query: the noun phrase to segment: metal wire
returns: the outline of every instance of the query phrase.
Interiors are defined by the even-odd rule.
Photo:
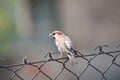
[[[27,61],[27,57],[24,58],[22,63],[18,64],[4,65],[0,65],[0,69],[4,69],[9,71],[13,73],[12,74],[10,78],[8,79],[10,80],[14,80],[16,76],[19,80],[26,80],[23,77],[18,74],[19,71],[24,68],[28,65],[33,67],[36,68],[37,68],[37,72],[32,76],[31,80],[35,80],[36,77],[40,74],[41,74],[45,77],[46,77],[47,80],[60,80],[58,79],[59,77],[63,72],[64,71],[66,71],[72,74],[75,78],[75,80],[83,80],[82,77],[89,68],[90,67],[96,71],[100,74],[99,78],[96,80],[109,80],[109,79],[106,75],[108,71],[109,71],[112,66],[118,66],[116,67],[120,68],[120,64],[115,61],[120,58],[120,50],[114,51],[108,51],[110,52],[103,51],[103,47],[109,47],[106,45],[101,45],[103,46],[98,46],[94,49],[99,51],[95,54],[92,54],[84,55],[79,52],[80,51],[75,51],[76,54],[75,55],[76,58],[80,58],[84,60],[87,64],[87,66],[82,70],[83,71],[79,73],[81,74],[76,74],[75,72],[71,70],[67,67],[68,57],[62,58],[57,59],[53,58],[53,54],[57,54],[55,53],[47,53],[45,57],[50,57],[46,60],[33,62],[29,62]],[[111,58],[111,62],[107,68],[103,71],[101,70],[93,64],[92,63],[95,59],[97,57],[101,55],[106,55],[110,57]],[[61,64],[62,68],[62,70],[61,68],[55,77],[54,75],[54,78],[44,72],[43,67],[47,64],[49,63],[47,62],[55,62]],[[39,64],[40,62],[40,65],[35,65],[38,64]],[[92,58],[87,58],[90,57]]]

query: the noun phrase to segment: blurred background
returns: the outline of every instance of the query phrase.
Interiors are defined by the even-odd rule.
[[[59,30],[63,32],[70,37],[73,43],[75,48],[79,51],[84,54],[89,54],[93,53],[96,46],[105,44],[110,46],[111,47],[107,50],[114,50],[117,44],[119,43],[120,39],[120,0],[0,0],[0,56],[6,60],[5,62],[1,62],[1,64],[14,64],[21,63],[23,59],[26,55],[29,62],[42,60],[46,60],[45,59],[44,57],[47,52],[57,52],[57,49],[55,45],[53,40],[48,37],[49,33],[50,33],[55,30]],[[108,56],[104,56],[99,58],[93,63],[102,70],[104,71],[104,68],[107,67],[108,63],[111,62]],[[53,76],[58,72],[54,72],[61,67],[63,67],[55,63],[49,63],[49,64],[45,66],[51,66],[46,68],[46,73]],[[22,75],[25,80],[30,80],[31,78],[30,76],[34,74],[35,70],[30,67],[26,67],[26,69],[23,69],[24,72],[24,76],[22,72],[22,71],[18,74]],[[120,73],[120,69],[116,71],[116,67],[112,67],[114,68],[110,70],[112,71],[106,75],[110,80],[120,80],[120,76],[117,74]],[[83,78],[83,80],[97,80],[99,75],[100,74],[96,74],[96,71],[92,71],[93,74],[88,74],[91,73],[90,69]],[[79,74],[77,71],[81,69],[87,65],[85,63],[81,61],[77,66],[70,66],[68,62],[68,64],[71,69],[72,70]],[[11,75],[10,72],[5,71],[0,69],[0,80],[8,80],[10,75]],[[72,76],[66,72],[62,73],[64,74],[57,80],[75,80],[73,76]],[[45,77],[39,79],[37,76],[36,80],[48,80],[44,78]],[[106,61],[106,63],[102,64],[103,61]],[[55,58],[56,58],[60,55],[56,55]]]

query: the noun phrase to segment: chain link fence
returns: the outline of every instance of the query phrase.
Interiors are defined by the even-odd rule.
[[[18,64],[2,65],[1,63],[0,68],[0,70],[6,70],[10,72],[10,78],[9,76],[8,80],[26,80],[25,77],[24,73],[25,74],[27,74],[23,71],[26,69],[26,66],[33,67],[28,70],[28,73],[34,73],[27,80],[120,80],[119,73],[120,75],[120,50],[110,51],[105,51],[104,52],[103,47],[108,47],[107,45],[103,45],[101,46],[97,46],[95,50],[97,50],[96,53],[90,54],[85,55],[80,53],[79,51],[75,51],[75,56],[77,60],[78,64],[74,64],[73,67],[69,62],[68,57],[61,58],[57,59],[53,57],[55,53],[47,53],[45,57],[46,59],[47,60],[32,62],[28,62],[27,58],[26,57],[24,58],[22,63]],[[53,73],[49,71],[48,73],[47,68],[53,68],[52,70],[56,71],[56,72],[54,75],[50,75]],[[62,78],[62,76],[66,77],[70,77],[68,78]],[[60,67],[56,70],[55,67],[57,67]],[[54,67],[50,67],[52,66],[50,64],[54,65]],[[76,68],[77,72],[74,71]],[[34,70],[35,68],[35,71],[31,71]],[[2,61],[4,60],[2,59],[1,59]],[[77,66],[79,66],[78,67],[74,67]],[[106,64],[101,64],[104,63]],[[77,65],[82,65],[80,66]],[[57,62],[57,66],[56,65]],[[82,68],[80,67],[82,66]],[[44,75],[44,79],[43,77]],[[108,63],[105,63],[106,62]],[[69,75],[66,75],[67,74]]]

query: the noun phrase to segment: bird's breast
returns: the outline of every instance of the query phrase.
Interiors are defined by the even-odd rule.
[[[66,52],[67,50],[67,48],[65,47],[63,42],[56,41],[56,46],[57,46],[59,51],[62,52]]]

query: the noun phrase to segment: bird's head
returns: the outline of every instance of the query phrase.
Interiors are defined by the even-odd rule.
[[[49,36],[55,39],[58,38],[58,37],[63,35],[64,34],[60,31],[53,31],[53,32],[49,34]]]

